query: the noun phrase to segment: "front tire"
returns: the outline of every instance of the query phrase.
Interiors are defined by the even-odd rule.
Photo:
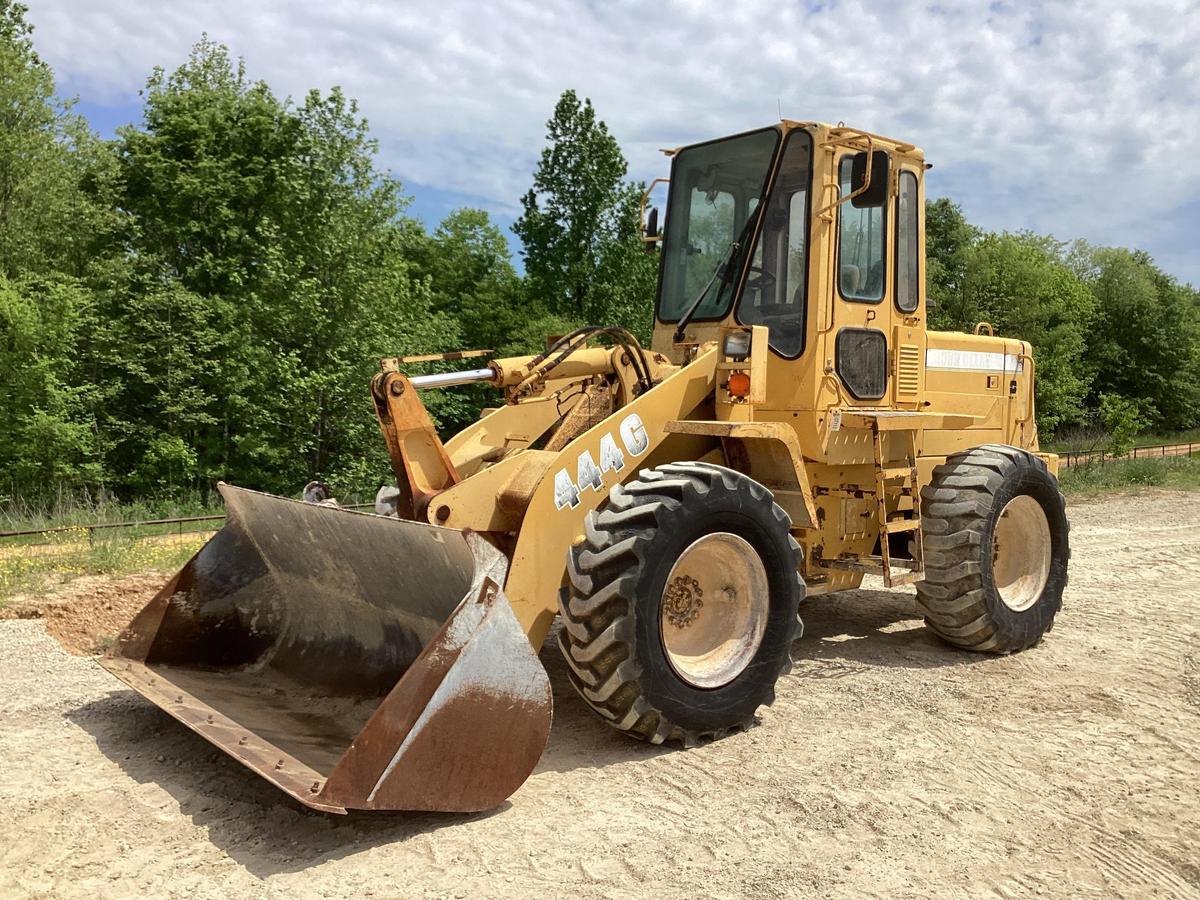
[[[568,563],[570,583],[559,598],[563,625],[558,638],[572,682],[587,704],[614,728],[654,744],[674,740],[688,747],[752,725],[756,709],[773,701],[775,681],[791,666],[790,647],[802,630],[797,611],[804,592],[798,572],[798,546],[790,535],[790,520],[764,487],[739,472],[711,464],[684,462],[643,471],[630,484],[615,487],[604,507],[588,516],[583,542],[572,549]]]
[[[946,642],[968,649],[1001,653],[1016,652],[1035,645],[1052,626],[1068,579],[1069,529],[1063,495],[1044,461],[1024,450],[1005,445],[986,445],[953,455],[934,470],[932,481],[921,493],[925,579],[916,585],[918,601],[924,610],[927,625]]]

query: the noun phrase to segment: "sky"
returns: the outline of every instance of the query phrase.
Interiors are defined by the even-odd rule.
[[[629,159],[631,177],[646,180],[668,174],[661,149],[763,126],[783,118],[844,123],[915,143],[931,162],[926,195],[953,197],[973,223],[991,230],[1026,230],[1145,250],[1179,279],[1200,287],[1200,24],[1200,2],[1076,3],[663,0],[650,4],[608,0],[395,0],[386,3],[363,0],[28,0],[37,50],[56,70],[61,93],[76,96],[94,128],[107,136],[120,124],[140,121],[139,91],[153,67],[175,68],[204,32],[245,59],[249,73],[285,96],[338,85],[358,101],[380,145],[380,158],[413,197],[411,211],[432,226],[456,206],[481,206],[507,228],[519,211],[519,197],[528,189],[556,98],[568,87],[591,99]]]

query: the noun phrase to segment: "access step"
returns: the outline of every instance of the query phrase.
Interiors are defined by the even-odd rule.
[[[817,563],[819,567],[874,574],[884,574],[884,561],[882,557],[876,556],[861,556],[856,558],[818,559]],[[915,560],[903,559],[893,559],[889,560],[892,569],[912,569],[916,564]]]

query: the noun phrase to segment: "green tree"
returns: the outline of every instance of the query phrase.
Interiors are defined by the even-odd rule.
[[[520,280],[513,266],[507,242],[502,232],[483,210],[466,208],[453,211],[439,225],[429,240],[428,257],[423,269],[429,276],[435,307],[459,320],[464,342],[472,349],[496,349],[507,342],[528,312],[524,307]]]
[[[94,389],[72,376],[80,331],[88,325],[86,293],[79,285],[59,279],[29,279],[17,286],[0,275],[0,408],[5,411],[5,426],[0,429],[0,469],[6,473],[4,488],[32,496],[56,486],[74,487],[102,480],[90,407]]]
[[[1121,455],[1129,452],[1134,447],[1134,440],[1142,428],[1143,424],[1137,402],[1119,395],[1102,393],[1099,396],[1099,417],[1109,437],[1107,450],[1116,455]]]
[[[119,348],[125,383],[118,407],[153,425],[146,432],[132,429],[122,443],[118,467],[134,482],[150,448],[166,467],[188,467],[200,481],[224,478],[270,489],[292,491],[316,474],[347,483],[387,469],[366,387],[380,356],[433,350],[458,344],[455,321],[434,311],[428,285],[412,279],[404,256],[414,233],[399,182],[374,166],[376,147],[355,104],[336,89],[325,95],[311,91],[300,106],[276,97],[265,83],[250,80],[224,47],[204,38],[175,72],[155,71],[146,85],[144,124],[121,131],[119,145],[124,191],[119,203],[129,214],[134,271],[113,293],[107,317]]]
[[[80,184],[84,176],[79,145],[95,141],[81,118],[70,112],[70,105],[57,97],[53,72],[33,51],[31,26],[24,20],[27,9],[23,4],[0,0],[0,272],[12,279],[28,274],[44,275],[53,272],[81,273],[86,263],[92,211]]]
[[[970,253],[980,236],[979,230],[967,222],[959,205],[945,197],[926,203],[926,282],[930,310],[929,317],[931,328],[959,329],[965,326],[964,319],[970,314],[960,306],[965,299],[964,285]]]
[[[232,353],[213,304],[155,269],[152,260],[132,256],[125,267],[113,267],[106,275],[100,295],[96,338],[91,342],[85,359],[104,376],[105,403],[100,404],[96,417],[107,468],[119,484],[136,493],[169,492],[183,487],[203,485],[202,455],[215,441],[210,434],[221,424],[221,403],[214,387]]]
[[[1039,426],[1049,433],[1061,425],[1082,422],[1086,417],[1085,401],[1091,385],[1090,369],[1085,363],[1086,338],[1095,314],[1095,299],[1063,259],[1063,246],[1052,239],[1030,234],[980,234],[970,229],[952,203],[939,206],[934,247],[942,260],[951,262],[940,270],[946,278],[937,287],[936,327],[969,331],[980,321],[989,321],[1000,334],[1026,339],[1033,346],[1037,369],[1037,409]]]
[[[1091,404],[1098,407],[1101,395],[1114,395],[1134,400],[1149,426],[1170,431],[1195,427],[1200,418],[1200,294],[1162,272],[1145,252],[1116,248],[1094,247],[1079,241],[1072,250],[1071,264],[1093,293],[1099,311],[1087,340],[1087,358],[1094,375]]]
[[[617,226],[611,239],[602,248],[594,287],[585,310],[585,321],[597,324],[617,324],[629,329],[645,345],[649,346],[654,320],[654,306],[659,264],[657,255],[646,252],[646,246],[641,239],[640,203],[645,189],[644,184],[629,184],[622,188],[616,213]]]
[[[614,275],[621,267],[605,257],[614,242],[620,242],[627,230],[628,187],[622,183],[628,167],[618,145],[588,99],[582,100],[570,89],[562,94],[547,125],[547,141],[533,179],[533,185],[522,199],[523,214],[512,227],[523,243],[526,276],[530,292],[541,300],[551,313],[582,319],[596,311],[595,292],[603,274]]]
[[[24,4],[0,0],[0,405],[5,415],[5,427],[0,430],[0,467],[9,488],[32,496],[65,486],[73,488],[100,481],[99,446],[92,411],[100,393],[90,380],[82,351],[94,327],[94,297],[86,275],[106,258],[102,252],[115,217],[91,193],[111,172],[111,155],[56,93],[53,71],[35,53]]]

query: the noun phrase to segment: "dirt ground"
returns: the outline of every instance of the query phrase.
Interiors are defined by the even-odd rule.
[[[46,631],[71,653],[78,655],[89,655],[103,651],[141,608],[151,599],[168,577],[161,574],[139,574],[114,578],[89,576],[76,579],[63,586],[55,588],[46,596],[36,597],[26,595],[13,598],[0,612],[0,619],[40,619]]]
[[[1073,506],[1071,584],[1056,628],[1037,649],[1008,658],[973,656],[945,647],[924,631],[911,591],[866,589],[805,604],[806,636],[795,646],[798,664],[755,729],[686,753],[638,744],[606,729],[573,694],[556,650],[548,643],[542,655],[553,682],[556,707],[550,746],[533,776],[501,809],[482,815],[354,814],[341,818],[308,812],[114,681],[89,658],[66,653],[46,628],[76,650],[89,651],[154,588],[149,582],[85,583],[40,608],[45,619],[0,620],[0,896],[325,897],[455,896],[692,897],[895,896],[1200,897],[1200,494],[1158,492]]]

